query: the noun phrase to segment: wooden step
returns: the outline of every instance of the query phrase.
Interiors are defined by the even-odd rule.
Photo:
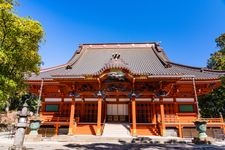
[[[137,135],[141,135],[154,136],[158,136],[159,135],[159,131],[158,130],[155,126],[147,125],[137,125],[137,130],[136,128],[137,132]]]
[[[97,125],[87,124],[81,124],[76,126],[74,131],[73,132],[76,136],[76,134],[79,135],[96,135],[96,131]]]

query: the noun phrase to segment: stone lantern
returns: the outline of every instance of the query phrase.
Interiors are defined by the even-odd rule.
[[[18,117],[18,123],[16,125],[16,132],[15,134],[13,146],[10,147],[9,150],[22,150],[26,148],[23,146],[25,134],[26,129],[28,126],[28,114],[29,116],[28,106],[26,102],[25,102],[21,111],[18,112],[19,119]]]

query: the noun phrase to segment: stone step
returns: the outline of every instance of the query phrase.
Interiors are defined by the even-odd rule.
[[[105,137],[131,137],[130,132],[129,128],[130,130],[130,128],[129,124],[121,123],[106,123],[104,127],[104,130],[102,136]]]

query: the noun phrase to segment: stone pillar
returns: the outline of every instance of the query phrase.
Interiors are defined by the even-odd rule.
[[[137,135],[136,126],[136,100],[135,99],[136,95],[133,93],[131,98],[132,112],[132,136],[136,136]]]
[[[75,108],[75,98],[73,95],[72,99],[70,113],[69,127],[69,130],[68,135],[73,135],[74,120]]]
[[[101,125],[102,111],[102,97],[100,96],[98,96],[98,103],[97,118],[97,126],[96,135],[99,136],[101,135]]]
[[[164,105],[162,101],[162,98],[160,98],[160,109],[161,123],[161,136],[164,136],[165,134],[165,129],[166,131],[165,124],[165,118],[164,109]]]

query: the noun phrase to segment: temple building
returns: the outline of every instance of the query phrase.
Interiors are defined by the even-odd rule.
[[[170,134],[181,137],[188,137],[195,133],[193,121],[200,116],[198,105],[198,96],[206,94],[211,92],[221,84],[220,78],[225,72],[212,70],[205,68],[199,68],[178,64],[170,61],[163,50],[158,43],[153,42],[151,43],[117,43],[81,44],[72,57],[66,64],[42,70],[39,75],[33,75],[27,80],[30,92],[41,96],[41,102],[40,115],[43,120],[42,127],[53,127],[55,135],[60,134],[61,127],[68,130],[65,134],[76,135],[83,134],[102,135],[106,130],[105,126],[107,123],[124,124],[128,124],[130,136],[147,135],[159,135],[164,136]],[[209,131],[216,129],[224,130],[224,122],[222,117],[220,118],[207,118]]]

